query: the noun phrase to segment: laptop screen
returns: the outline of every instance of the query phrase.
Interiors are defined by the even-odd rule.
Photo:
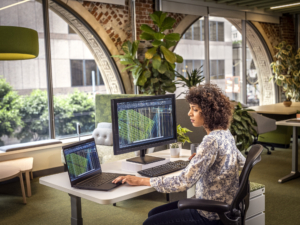
[[[69,147],[64,149],[64,153],[70,177],[71,182],[75,181],[80,178],[96,171],[101,172],[100,162],[98,156],[98,154],[96,148],[95,142],[93,139],[92,141],[84,143]]]

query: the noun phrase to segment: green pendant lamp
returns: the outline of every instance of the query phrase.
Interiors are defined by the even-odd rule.
[[[38,33],[34,30],[28,28],[8,26],[0,26],[0,60],[23,60],[36,58],[38,56],[39,52]]]

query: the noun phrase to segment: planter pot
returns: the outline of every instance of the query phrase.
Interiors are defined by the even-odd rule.
[[[296,114],[296,118],[299,119],[300,119],[300,114]]]
[[[171,158],[179,158],[180,154],[180,152],[181,148],[170,148]]]
[[[283,103],[285,107],[290,107],[292,105],[292,101],[284,101]]]
[[[170,148],[171,158],[179,158],[180,154],[180,151],[182,147],[182,143],[181,142],[177,142],[177,143],[170,144]]]

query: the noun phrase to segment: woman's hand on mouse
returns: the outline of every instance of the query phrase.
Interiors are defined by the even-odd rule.
[[[195,153],[194,153],[189,157],[189,161],[197,154]]]
[[[125,175],[127,176],[120,176],[113,180],[112,183],[116,183],[120,182],[125,183],[125,182],[129,184],[129,185],[138,186],[151,186],[150,183],[150,178],[146,178],[138,177],[130,175]]]

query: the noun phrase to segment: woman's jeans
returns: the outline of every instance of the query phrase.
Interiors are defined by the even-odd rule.
[[[178,202],[177,200],[176,202],[172,202],[155,208],[151,210],[148,214],[148,219],[142,224],[145,225],[162,225],[166,224],[183,225],[222,225],[222,222],[219,220],[215,220],[211,221],[201,216],[196,209],[191,209],[179,210],[177,206]]]

